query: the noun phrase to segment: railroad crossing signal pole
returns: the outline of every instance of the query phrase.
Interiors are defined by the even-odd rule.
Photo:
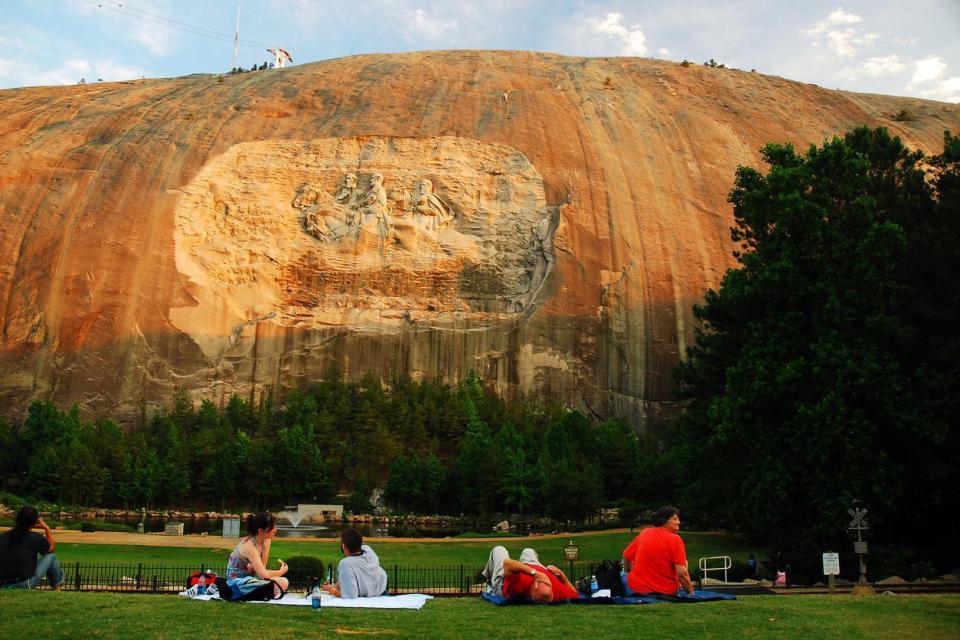
[[[854,551],[857,555],[859,560],[859,569],[860,573],[857,583],[852,590],[852,595],[875,595],[875,591],[866,579],[866,571],[865,556],[868,551],[868,547],[867,542],[862,539],[862,531],[869,529],[868,523],[865,519],[868,509],[857,506],[860,501],[854,500],[854,508],[848,509],[848,513],[853,517],[847,528],[857,532],[857,539],[854,543]]]

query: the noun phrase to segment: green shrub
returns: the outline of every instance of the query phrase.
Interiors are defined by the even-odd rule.
[[[692,63],[688,60],[684,59],[680,64],[680,66],[685,68],[690,67]]]
[[[286,575],[290,583],[290,589],[304,589],[309,587],[314,577],[316,577],[323,581],[325,577],[325,565],[319,557],[299,555],[285,559],[289,569]]]
[[[96,532],[96,527],[94,522],[86,521],[81,523],[80,528],[81,532]]]
[[[897,113],[892,115],[891,117],[894,121],[901,122],[909,122],[914,121],[918,118],[910,111],[906,109],[902,109]]]

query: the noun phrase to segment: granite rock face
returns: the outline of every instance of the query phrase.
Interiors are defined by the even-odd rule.
[[[90,415],[130,416],[141,402],[163,404],[177,388],[219,403],[235,392],[255,400],[317,378],[335,362],[353,379],[369,371],[457,381],[472,370],[504,392],[539,392],[600,416],[621,415],[640,428],[654,427],[673,411],[671,371],[694,336],[691,309],[733,264],[728,194],[737,164],[759,165],[758,149],[767,141],[789,141],[804,147],[860,124],[886,126],[913,147],[938,153],[944,129],[960,130],[960,106],[912,99],[845,93],[758,74],[632,58],[584,59],[532,53],[471,51],[359,56],[265,72],[0,92],[0,314],[0,399],[6,413],[18,416],[35,397],[78,404]],[[906,109],[917,118],[898,123],[890,115]]]

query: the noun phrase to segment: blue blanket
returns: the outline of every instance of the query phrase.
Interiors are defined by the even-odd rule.
[[[676,596],[656,594],[634,595],[622,597],[600,597],[594,598],[582,596],[577,599],[554,602],[549,604],[554,605],[570,604],[575,605],[632,605],[683,602],[681,603],[704,602],[737,599],[733,595],[697,590],[693,596],[684,593]],[[486,592],[481,594],[482,598],[491,603],[499,606],[533,604],[527,597],[521,595],[508,598]]]

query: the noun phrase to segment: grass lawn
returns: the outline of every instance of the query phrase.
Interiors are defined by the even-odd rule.
[[[326,609],[316,612],[307,607],[280,607],[263,605],[192,602],[178,597],[38,591],[0,592],[0,636],[12,638],[72,638],[81,637],[192,638],[201,633],[256,638],[290,637],[294,638],[365,637],[452,639],[461,640],[499,638],[556,640],[560,638],[640,638],[647,640],[674,638],[791,638],[897,639],[905,637],[929,640],[956,638],[960,627],[960,595],[850,597],[846,596],[753,596],[730,602],[675,605],[609,606],[525,606],[497,608],[478,599],[433,599],[420,611]]]
[[[401,564],[422,566],[437,565],[484,565],[490,549],[496,544],[504,544],[515,558],[523,547],[533,544],[543,562],[561,565],[564,547],[570,538],[551,538],[526,541],[474,540],[467,542],[397,542],[384,539],[367,539],[378,554],[383,565]],[[86,562],[118,564],[178,565],[223,564],[235,541],[224,541],[224,549],[59,543],[56,550],[61,563]],[[751,550],[740,537],[713,533],[683,532],[689,561],[694,568],[700,556],[728,555],[744,561]],[[636,533],[599,532],[573,538],[580,547],[581,561],[593,561],[618,558]],[[320,557],[325,563],[341,558],[338,544],[333,538],[291,542],[278,539],[272,545],[271,559],[288,558],[294,555],[310,555]]]

